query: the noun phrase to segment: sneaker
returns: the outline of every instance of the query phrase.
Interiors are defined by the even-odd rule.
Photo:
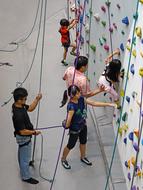
[[[68,160],[61,160],[62,164],[62,166],[66,169],[71,169],[71,167],[67,161]]]
[[[68,62],[67,64],[65,60],[62,60],[61,63],[63,63],[64,66],[67,66],[68,64]]]
[[[74,56],[78,55],[77,54],[77,53],[71,51],[70,54]]]
[[[39,182],[39,181],[33,178],[30,178],[22,181],[32,184],[38,184]]]
[[[83,158],[81,158],[81,162],[85,163],[86,165],[90,165],[91,167],[92,163],[93,162],[91,162],[85,157]]]

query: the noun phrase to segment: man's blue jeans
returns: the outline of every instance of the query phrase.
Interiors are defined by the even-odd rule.
[[[31,150],[32,148],[31,137],[27,136],[24,136],[16,135],[16,140],[19,146],[18,149],[18,159],[20,170],[21,178],[24,180],[31,178],[30,172],[29,169],[29,164],[31,157]]]

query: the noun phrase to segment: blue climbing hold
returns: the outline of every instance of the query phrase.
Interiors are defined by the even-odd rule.
[[[130,97],[128,96],[126,96],[126,100],[129,104],[130,102]]]
[[[125,161],[125,165],[128,169],[128,161]]]
[[[83,15],[80,15],[80,23],[84,22],[83,21]]]
[[[129,138],[132,142],[134,138],[134,133],[132,132],[130,132],[128,138],[129,136]]]
[[[120,46],[121,51],[124,51],[125,49],[123,43],[121,43]]]
[[[129,25],[129,20],[127,16],[126,17],[122,19],[122,23],[126,25]]]
[[[127,138],[123,138],[125,139],[123,140],[126,145],[127,143]]]
[[[130,72],[134,75],[135,73],[134,64],[132,64],[130,68]]]
[[[133,146],[136,152],[140,151],[139,150],[139,147],[137,143],[135,142],[134,141]]]

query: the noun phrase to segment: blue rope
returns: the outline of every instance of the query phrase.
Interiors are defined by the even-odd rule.
[[[133,45],[133,41],[135,33],[136,23],[137,23],[137,19],[135,19],[133,30],[131,45],[130,55],[129,58],[127,72],[127,77],[125,82],[124,95],[121,108],[120,119],[118,126],[117,132],[114,144],[112,156],[109,169],[109,173],[106,181],[105,190],[107,190],[108,182],[109,184],[109,179],[111,172],[112,167],[114,158],[117,145],[118,136],[119,132],[119,129],[121,121],[123,109],[124,104],[125,100],[125,96],[127,87],[128,80],[128,76],[130,65],[132,54]],[[136,9],[136,13],[138,12],[139,2],[139,0],[137,2]]]

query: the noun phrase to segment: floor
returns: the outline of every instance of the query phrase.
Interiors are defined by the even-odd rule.
[[[99,108],[95,110],[96,119],[91,117],[94,115],[92,108],[89,108],[88,119],[88,136],[87,153],[88,157],[94,164],[90,167],[80,163],[78,143],[76,147],[69,156],[68,160],[72,167],[72,169],[68,171],[63,168],[59,162],[55,179],[52,190],[61,190],[65,189],[70,190],[96,190],[104,190],[107,176],[106,174],[108,166],[110,162],[114,140],[114,133],[112,125],[112,116],[113,112],[110,108],[106,109]],[[47,20],[46,30],[49,35],[45,47],[47,56],[45,58],[45,65],[43,75],[43,84],[42,88],[43,98],[41,102],[40,111],[39,128],[58,125],[61,125],[61,121],[65,118],[66,108],[60,109],[59,107],[63,92],[65,88],[65,84],[62,80],[62,76],[66,68],[62,66],[60,62],[62,55],[62,49],[59,40],[58,27],[59,19],[65,16],[65,10],[63,9],[64,1],[56,6],[56,0],[48,1],[49,7],[55,2],[54,8],[52,7],[50,14],[52,14],[52,10],[55,12],[61,8],[62,10],[57,13]],[[41,136],[37,137],[35,159],[35,167],[30,169],[32,173],[40,182],[37,186],[26,184],[20,180],[19,171],[17,160],[17,148],[13,134],[13,130],[11,118],[11,107],[12,101],[7,105],[0,108],[0,120],[1,124],[0,143],[1,156],[0,161],[0,189],[5,190],[18,190],[16,189],[25,190],[45,190],[50,189],[50,183],[40,178],[39,173],[39,165],[41,154]],[[59,128],[42,130],[44,142],[43,147],[43,156],[41,169],[41,173],[45,178],[52,179],[54,172],[63,133],[63,129]],[[110,190],[120,190],[118,189],[126,190],[126,188],[118,152],[116,152],[115,160],[113,165],[112,176],[110,180],[109,187]],[[74,58],[70,54],[68,58],[70,66],[73,64]],[[66,132],[63,145],[65,145],[68,137]],[[7,79],[7,76],[1,75],[1,81]],[[32,114],[31,118],[33,121],[36,116]],[[7,97],[6,90],[2,92]],[[8,83],[12,83],[11,79]],[[30,84],[31,86],[32,80]]]

